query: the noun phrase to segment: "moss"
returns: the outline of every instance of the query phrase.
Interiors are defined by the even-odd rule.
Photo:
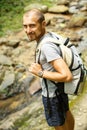
[[[0,0],[0,16],[1,14],[0,19],[0,36],[2,36],[8,33],[8,32],[12,32],[20,30],[21,27],[22,29],[22,18],[24,11],[24,7],[35,2],[34,0],[15,0],[17,1],[11,0],[7,0],[9,1],[4,0]],[[51,6],[52,4],[53,3],[49,1],[51,0],[37,0],[37,3],[41,3],[47,5],[47,6]]]
[[[87,91],[87,82],[86,80],[85,86],[83,90],[82,94],[78,95],[79,96],[74,96],[74,98],[70,101],[69,106],[70,104],[70,108],[73,108],[74,105],[80,101],[81,101],[82,97],[84,96]]]
[[[19,119],[14,122],[14,126],[13,129],[23,128],[22,127],[24,128],[25,127],[33,128],[32,127],[33,122],[32,124],[32,122],[36,120],[38,121],[38,117],[39,118],[43,110],[41,109],[43,108],[39,108],[38,110],[33,112],[33,113],[30,114],[26,113],[23,115],[24,116],[20,118],[22,119]],[[43,123],[43,118],[42,121]],[[41,120],[41,119],[40,118],[40,120]],[[40,122],[40,123],[41,123],[42,122]],[[38,122],[38,123],[39,123],[39,122]]]
[[[21,119],[19,119],[14,122],[14,126],[13,129],[17,129],[23,126],[24,127],[28,126],[30,124],[27,124],[27,122],[32,116],[33,115],[28,115],[26,112]]]

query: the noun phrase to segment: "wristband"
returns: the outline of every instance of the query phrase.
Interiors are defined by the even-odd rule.
[[[37,75],[42,78],[43,76],[44,71],[40,70],[42,71],[39,71]]]

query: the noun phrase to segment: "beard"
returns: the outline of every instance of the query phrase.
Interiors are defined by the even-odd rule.
[[[35,34],[31,33],[32,34],[27,34],[29,41],[33,41],[36,40]]]

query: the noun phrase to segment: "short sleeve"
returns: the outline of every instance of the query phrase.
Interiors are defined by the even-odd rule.
[[[43,44],[41,48],[41,51],[44,55],[48,63],[49,62],[50,62],[57,59],[61,58],[59,50],[59,47],[54,43],[49,42],[44,44]]]

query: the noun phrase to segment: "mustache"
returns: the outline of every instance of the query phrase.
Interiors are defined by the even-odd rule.
[[[35,33],[34,32],[28,32],[27,35],[31,35]]]

